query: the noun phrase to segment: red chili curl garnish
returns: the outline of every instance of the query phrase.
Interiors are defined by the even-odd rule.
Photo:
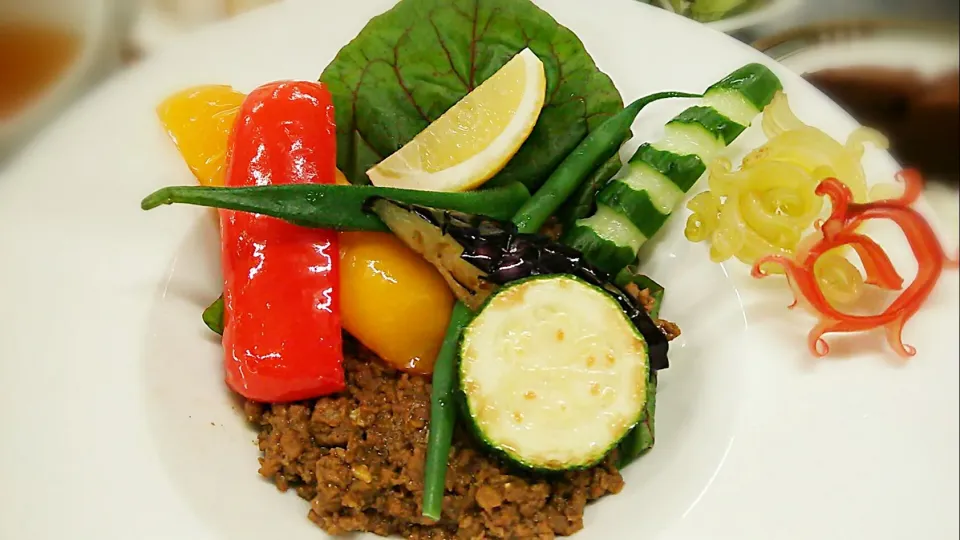
[[[853,202],[852,190],[835,178],[824,179],[816,189],[816,195],[829,197],[832,202],[832,212],[828,219],[816,225],[822,233],[822,238],[805,251],[799,252],[792,258],[779,255],[766,256],[757,260],[752,269],[753,278],[763,278],[769,275],[762,266],[773,263],[782,267],[794,293],[794,308],[801,300],[820,320],[808,334],[808,346],[815,356],[821,357],[829,353],[829,346],[823,338],[824,333],[859,332],[881,327],[885,330],[887,341],[896,353],[904,357],[914,356],[917,349],[902,342],[902,327],[919,309],[929,296],[944,268],[957,268],[960,251],[951,259],[946,255],[929,223],[911,205],[917,201],[923,189],[923,179],[917,170],[902,170],[896,177],[905,184],[904,194],[898,198],[882,200],[862,204]],[[918,264],[917,277],[884,311],[876,315],[857,315],[841,313],[826,300],[814,271],[815,264],[819,257],[834,248],[848,246],[853,248],[861,260],[866,274],[865,283],[887,290],[900,290],[903,282],[884,250],[872,239],[856,231],[862,223],[872,219],[888,219],[897,225],[904,233]]]

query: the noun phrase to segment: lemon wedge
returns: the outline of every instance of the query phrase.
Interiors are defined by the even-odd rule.
[[[544,103],[546,82],[543,64],[530,49],[523,49],[492,76],[468,94],[400,149],[369,170],[367,174],[374,185],[432,191],[466,191],[480,186],[502,169],[531,133]]]

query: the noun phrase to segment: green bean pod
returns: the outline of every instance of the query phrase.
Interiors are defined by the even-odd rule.
[[[146,197],[140,204],[143,209],[148,210],[161,205],[179,203],[256,213],[274,217],[305,227],[334,229],[344,231],[390,231],[376,216],[365,211],[364,205],[370,198],[381,197],[404,203],[482,215],[503,220],[509,219],[531,195],[521,183],[513,183],[506,186],[477,191],[458,193],[435,192],[370,186],[299,184],[237,188],[221,187],[179,186],[163,188]]]
[[[631,126],[639,113],[646,105],[662,99],[673,98],[697,98],[701,95],[679,92],[661,92],[638,99],[608,119],[589,134],[561,163],[548,178],[541,188],[519,210],[513,220],[520,232],[535,233],[549,217],[555,213],[560,207],[577,189],[589,175],[618,152],[620,147],[629,134]]]
[[[454,389],[456,385],[456,358],[462,331],[473,317],[473,312],[462,303],[458,302],[452,311],[451,318],[445,337],[435,363],[432,379],[431,408],[428,441],[424,474],[423,515],[438,521],[441,516],[448,459],[456,416],[456,404],[454,400]]]

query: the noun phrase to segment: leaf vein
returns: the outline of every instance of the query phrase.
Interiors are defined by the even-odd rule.
[[[451,67],[451,70],[464,86],[465,88],[469,86],[467,82],[461,74],[457,70],[453,60],[452,55],[444,40],[438,27],[433,19],[432,13],[430,14],[429,21],[437,37],[438,42],[445,54]]]
[[[383,60],[386,63],[392,67],[399,85],[407,97],[409,101],[422,119],[429,124],[431,121],[424,111],[416,101],[411,91],[405,81],[399,68],[399,53],[400,45],[413,29],[410,25],[398,39],[393,48],[394,57],[393,58],[393,63]]]
[[[474,0],[474,9],[471,34],[470,55],[470,70],[468,92],[473,90],[475,88],[476,68],[476,59],[477,33],[477,23],[479,15],[479,10],[480,0]]]

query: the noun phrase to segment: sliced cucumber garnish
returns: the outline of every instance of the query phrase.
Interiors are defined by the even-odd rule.
[[[782,89],[782,84],[776,75],[765,66],[753,62],[740,68],[709,88],[705,94],[710,94],[718,91],[729,90],[736,91],[758,111],[762,111],[772,100],[775,94]]]
[[[695,155],[680,155],[670,152],[657,149],[650,144],[642,144],[628,163],[629,167],[624,178],[629,179],[640,169],[647,167],[661,174],[683,193],[687,192],[705,172],[706,168],[702,160]],[[680,201],[681,195],[667,211],[668,214]]]
[[[592,216],[577,221],[573,229],[563,237],[563,242],[583,253],[591,263],[614,277],[624,266],[632,263],[640,246],[646,241],[646,236],[624,216],[603,204],[598,204],[596,213]]]
[[[639,422],[646,403],[649,370],[646,342],[624,313],[618,302],[604,291],[569,275],[550,275],[514,282],[495,293],[466,329],[461,344],[459,375],[461,396],[474,430],[484,443],[518,465],[533,469],[555,471],[590,467],[600,461]]]
[[[578,223],[591,229],[601,237],[619,246],[628,247],[635,251],[646,241],[646,237],[621,214],[602,204],[598,204],[597,212],[592,216],[578,221]]]
[[[726,147],[723,140],[716,134],[709,131],[701,125],[689,123],[670,123],[665,126],[665,135],[663,139],[652,144],[654,148],[682,156],[695,155],[704,163],[708,163]]]
[[[588,261],[615,275],[623,269],[614,265],[632,263],[640,246],[661,228],[672,212],[705,171],[707,165],[745,130],[782,87],[778,78],[764,65],[750,64],[737,70],[708,89],[699,105],[688,108],[668,122],[662,140],[640,146],[623,173],[597,195],[598,216],[578,220],[576,229],[593,228],[594,236],[581,230],[572,235]],[[621,255],[619,249],[633,249],[632,256]],[[627,233],[631,227],[636,234]]]
[[[617,180],[609,183],[597,196],[597,204],[604,206],[628,219],[645,238],[657,232],[668,217],[668,213],[663,213],[658,209],[663,205],[661,200],[659,205],[653,201],[653,193],[656,192],[661,199],[672,197],[672,193],[668,195],[664,193],[670,188],[665,188],[659,191],[639,190],[621,181]],[[682,197],[682,192],[675,188],[679,192]],[[668,183],[664,185],[673,185]]]
[[[670,121],[667,125],[680,124],[698,125],[715,137],[719,139],[722,145],[726,146],[735,139],[745,130],[745,126],[731,120],[711,107],[695,106],[687,109]]]
[[[742,125],[749,125],[760,112],[752,103],[744,98],[742,94],[735,90],[719,88],[707,92],[702,99],[703,106],[712,108],[729,119]]]

